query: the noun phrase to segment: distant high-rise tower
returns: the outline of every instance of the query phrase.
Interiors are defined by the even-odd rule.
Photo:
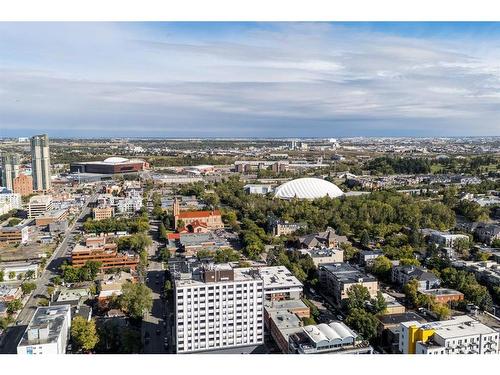
[[[2,169],[1,179],[3,180],[1,185],[12,191],[13,191],[14,180],[19,174],[19,159],[18,155],[9,153],[4,155],[0,158]]]
[[[33,136],[30,140],[31,144],[32,167],[33,189],[36,191],[47,191],[51,189],[50,169],[49,140],[47,134]]]

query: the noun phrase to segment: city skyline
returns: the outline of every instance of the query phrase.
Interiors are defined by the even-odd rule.
[[[4,23],[0,25],[0,51],[5,51],[0,62],[3,78],[0,84],[0,116],[2,123],[0,137],[16,137],[45,132],[52,137],[126,137],[211,138],[254,137],[258,138],[388,136],[500,136],[499,109],[500,66],[497,62],[500,23],[311,23],[205,23],[176,22],[170,23]]]

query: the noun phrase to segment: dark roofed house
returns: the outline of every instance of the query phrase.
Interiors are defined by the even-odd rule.
[[[333,228],[328,227],[326,231],[316,233],[303,236],[298,239],[298,246],[301,248],[321,248],[325,247],[330,248],[336,248],[342,243],[350,243],[346,236],[337,235]]]
[[[440,286],[441,281],[436,275],[429,271],[425,268],[411,265],[405,266],[396,266],[392,268],[392,272],[391,277],[392,281],[401,285],[406,285],[410,281],[416,279],[419,283],[419,290],[426,290],[436,288]]]

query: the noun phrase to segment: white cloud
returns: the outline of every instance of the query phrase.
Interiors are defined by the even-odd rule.
[[[500,64],[491,55],[483,56],[487,42],[478,41],[463,43],[390,36],[379,33],[356,32],[327,24],[279,24],[225,37],[206,37],[200,40],[170,31],[166,25],[164,33],[128,24],[0,24],[0,118],[5,119],[2,126],[11,133],[18,128],[51,126],[55,129],[71,124],[75,132],[90,127],[112,129],[114,125],[122,123],[117,129],[134,131],[138,122],[145,132],[150,127],[156,132],[171,131],[173,124],[189,123],[189,132],[210,132],[223,129],[237,132],[238,126],[253,121],[305,124],[302,131],[306,131],[308,123],[336,123],[322,126],[329,132],[347,133],[353,129],[346,121],[384,121],[384,129],[392,129],[396,132],[410,123],[422,130],[452,134],[456,132],[500,134],[499,113]],[[254,131],[287,135],[282,128],[267,125]]]

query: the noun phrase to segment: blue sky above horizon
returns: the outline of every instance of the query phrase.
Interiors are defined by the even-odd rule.
[[[0,23],[0,137],[24,136],[44,131],[53,137],[86,136],[244,137],[427,136],[500,135],[500,23],[458,22],[408,23],[404,22],[302,23],[176,22],[172,23]]]

